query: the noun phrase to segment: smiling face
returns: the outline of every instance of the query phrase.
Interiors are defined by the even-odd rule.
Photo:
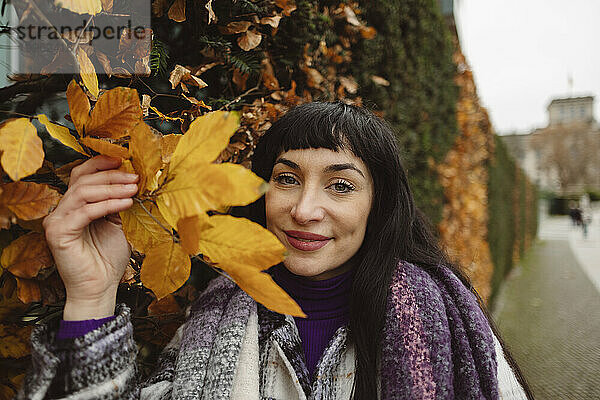
[[[265,198],[267,228],[278,237],[288,251],[284,264],[288,270],[295,274],[316,279],[326,279],[347,271],[351,266],[347,263],[360,247],[364,238],[373,196],[373,182],[366,165],[349,150],[341,150],[336,152],[323,148],[315,149],[291,150],[283,153],[277,158],[270,179],[270,188]]]

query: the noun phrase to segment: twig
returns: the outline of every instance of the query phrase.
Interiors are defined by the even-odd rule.
[[[32,0],[27,0],[28,4],[33,8],[36,15],[40,18],[53,29],[56,34],[58,38],[60,38],[61,43],[68,53],[72,53],[71,54],[76,65],[78,65],[78,61],[74,53],[70,51],[68,46],[61,34],[56,28],[53,23],[51,23],[43,12],[39,8],[36,3]],[[89,25],[89,20],[86,26]],[[77,46],[76,44],[75,50]]]
[[[254,87],[248,90],[231,101],[227,103],[218,110],[222,110],[227,108],[231,105],[235,103],[240,101],[241,99],[259,88],[258,84],[257,86]]]
[[[179,242],[179,241],[173,234],[171,230],[167,228],[157,219],[151,213],[143,204],[143,201],[139,199],[134,197],[134,200],[138,202],[142,208],[163,230],[170,234],[175,242]]]

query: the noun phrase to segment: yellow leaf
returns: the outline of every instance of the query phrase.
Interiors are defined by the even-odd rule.
[[[128,173],[134,174],[136,173],[134,168],[130,160],[123,160],[122,164],[121,165],[118,169],[120,171],[122,171]]]
[[[2,192],[0,195],[0,205],[7,208],[11,211],[19,218],[25,220],[35,220],[46,216],[56,207],[61,197],[59,193],[45,184],[40,184],[32,182],[15,182],[2,185]]]
[[[155,177],[162,164],[160,141],[159,137],[153,134],[148,125],[142,121],[130,132],[129,152],[131,156],[133,165],[140,178],[138,183],[139,189],[138,193],[142,194]]]
[[[77,53],[77,58],[79,65],[79,69],[80,75],[84,84],[94,98],[98,98],[99,92],[98,81],[94,66],[88,57],[86,52],[79,46]]]
[[[91,108],[89,100],[87,96],[76,81],[72,80],[69,85],[66,92],[70,112],[70,116],[77,131],[81,135],[83,134],[85,125],[89,122],[90,117],[89,113]]]
[[[268,186],[264,181],[249,170],[240,165],[228,163],[221,164],[207,164],[184,170],[177,174],[159,190],[157,199],[160,211],[170,224],[175,227],[179,218],[187,217],[204,213],[210,210],[220,210],[228,206],[239,206],[246,205],[258,199],[265,193]]]
[[[37,131],[33,124],[26,118],[20,118],[16,119],[9,119],[0,125],[0,148],[3,152],[1,159],[1,164],[5,171],[13,181],[17,181],[36,172],[42,165],[44,157],[44,153],[42,145],[42,141],[37,135]]]
[[[30,349],[29,338],[31,334],[32,328],[31,326],[22,327],[5,325],[0,325],[0,356],[3,358],[20,358],[30,354]]]
[[[201,236],[206,229],[214,227],[207,214],[200,214],[194,216],[180,219],[177,224],[177,230],[181,240],[182,247],[188,254],[193,255],[201,253],[199,245]]]
[[[105,137],[116,139],[128,135],[130,130],[134,128],[141,120],[143,115],[140,104],[139,98],[136,90],[123,87],[117,87],[106,92],[100,97],[91,114],[90,120],[86,127],[86,135]]]
[[[12,241],[2,252],[0,259],[3,268],[7,269],[15,276],[28,279],[36,277],[41,269],[49,267],[53,265],[53,260],[47,245],[43,234],[34,232],[30,232]]]
[[[141,279],[143,284],[152,291],[159,300],[178,289],[186,282],[190,274],[191,263],[189,258],[180,245],[172,241],[155,246],[147,252],[141,268]]]
[[[75,13],[82,14],[87,14],[94,15],[102,11],[102,4],[101,0],[55,0],[54,3],[58,6],[69,10]]]
[[[77,140],[70,132],[68,128],[64,126],[52,123],[48,119],[45,114],[40,114],[36,116],[40,122],[45,126],[49,134],[54,138],[58,140],[63,144],[71,148],[84,155],[89,156],[81,146]]]
[[[173,153],[179,141],[183,136],[178,134],[169,134],[161,137],[160,144],[162,161],[166,164],[170,162]]]
[[[292,298],[282,289],[277,285],[267,273],[249,270],[246,266],[232,262],[225,269],[238,286],[248,294],[255,300],[270,309],[281,314],[285,314],[305,318],[306,316],[302,310]]]
[[[169,169],[169,173],[176,173],[176,170],[186,168],[186,166],[195,166],[200,163],[209,163],[215,160],[220,153],[228,144],[231,137],[235,132],[239,125],[239,116],[235,113],[221,111],[217,111],[203,115],[192,122],[188,130],[178,144],[171,158]]]
[[[112,157],[119,157],[126,160],[129,156],[129,152],[127,148],[111,143],[105,140],[96,138],[89,137],[85,137],[80,140],[84,145],[97,152],[101,154],[106,155]]]
[[[128,241],[136,251],[143,253],[147,252],[159,244],[172,241],[172,236],[159,225],[142,207],[136,200],[132,207],[127,210],[120,213],[124,233]],[[164,227],[169,228],[167,223],[157,209],[157,207],[150,202],[145,202],[144,206]]]

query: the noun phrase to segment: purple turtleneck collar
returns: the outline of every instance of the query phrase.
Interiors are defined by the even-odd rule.
[[[317,281],[293,274],[281,264],[274,267],[269,271],[273,277],[274,281],[288,293],[298,304],[308,318],[294,318],[297,326],[304,350],[307,368],[312,376],[322,354],[337,330],[349,322],[349,303],[354,273],[354,269],[328,279]]]

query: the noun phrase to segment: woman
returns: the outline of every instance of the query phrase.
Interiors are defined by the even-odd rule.
[[[266,196],[249,207],[250,217],[273,232],[289,250],[285,262],[270,269],[273,278],[298,302],[309,318],[290,318],[265,309],[225,278],[216,278],[191,309],[190,317],[162,353],[155,374],[139,386],[135,371],[135,345],[127,307],[119,306],[114,318],[116,288],[129,256],[129,249],[117,222],[100,218],[129,208],[136,190],[135,177],[117,171],[118,161],[96,157],[73,171],[70,186],[58,208],[44,221],[46,235],[68,293],[58,336],[50,326],[37,327],[32,336],[34,368],[26,380],[20,398],[51,396],[75,398],[204,398],[349,399],[526,398],[526,394],[504,358],[504,354],[466,279],[451,265],[435,241],[419,211],[415,208],[391,129],[367,110],[341,103],[311,103],[297,107],[275,122],[260,142],[253,157],[253,170],[271,184]]]

